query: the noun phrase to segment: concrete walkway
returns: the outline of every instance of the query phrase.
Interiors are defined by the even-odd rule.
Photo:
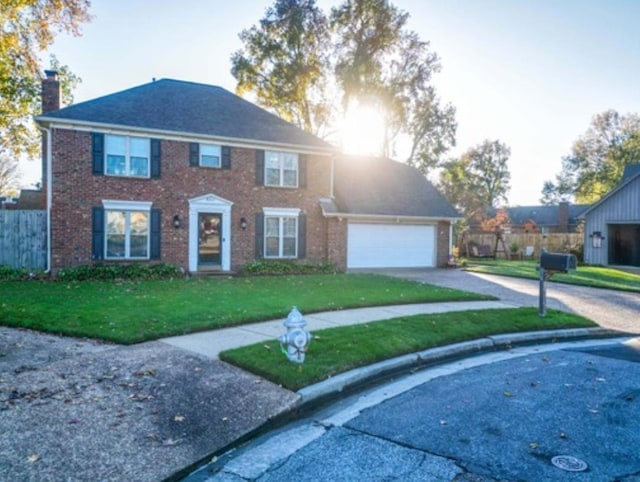
[[[512,308],[516,305],[498,301],[472,301],[463,302],[428,303],[374,307],[337,311],[332,311],[303,315],[308,324],[306,329],[311,332],[329,328],[366,323],[400,317],[412,315],[499,308]],[[221,351],[262,342],[274,340],[284,333],[283,319],[279,319],[235,327],[166,338],[160,340],[161,342],[211,358],[216,359]]]

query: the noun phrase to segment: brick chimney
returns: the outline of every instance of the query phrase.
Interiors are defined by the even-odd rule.
[[[558,206],[558,232],[565,233],[569,232],[569,202],[565,201],[561,201]]]
[[[58,72],[51,70],[44,70],[45,76],[41,82],[41,114],[45,114],[59,109],[61,100],[60,83],[58,79]],[[42,135],[42,156],[41,160],[42,166],[41,191],[44,195],[47,189],[47,144],[46,135]]]
[[[46,77],[42,80],[41,96],[42,106],[42,114],[57,110],[60,108],[60,100],[61,96],[60,91],[60,83],[58,79],[58,71],[45,70]]]

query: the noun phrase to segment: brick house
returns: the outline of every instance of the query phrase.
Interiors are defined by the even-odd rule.
[[[450,247],[450,221],[458,216],[419,172],[389,160],[376,160],[383,185],[366,184],[368,199],[393,198],[396,189],[402,202],[372,203],[377,212],[363,212],[363,200],[349,207],[354,179],[337,178],[349,161],[336,155],[336,150],[329,144],[221,88],[207,85],[164,79],[60,109],[57,73],[48,71],[43,83],[43,114],[35,119],[43,132],[43,182],[50,221],[49,267],[54,272],[61,268],[99,262],[164,262],[177,265],[191,272],[214,270],[232,271],[255,259],[290,259],[311,262],[332,262],[343,268],[364,266],[362,262],[352,262],[354,250],[361,250],[360,259],[374,259],[369,265],[399,265],[397,260],[384,258],[394,249],[380,249],[358,240],[354,232],[370,226],[377,235],[398,246],[407,235],[413,248],[430,250],[429,254],[411,263],[432,266],[445,263]],[[405,187],[387,182],[394,171],[399,184],[413,177],[414,197],[407,196]],[[392,231],[386,232],[379,227],[388,226]]]

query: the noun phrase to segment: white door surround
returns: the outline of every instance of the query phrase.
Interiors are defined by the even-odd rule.
[[[189,271],[194,272],[198,270],[198,236],[199,232],[198,217],[199,213],[208,213],[221,214],[222,218],[221,249],[221,269],[228,272],[231,268],[231,210],[233,203],[227,200],[213,194],[208,194],[189,200]]]

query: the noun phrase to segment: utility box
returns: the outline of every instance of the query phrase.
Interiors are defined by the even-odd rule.
[[[575,255],[563,253],[550,253],[542,251],[540,258],[540,267],[547,271],[566,273],[570,270],[575,270],[577,266],[577,260]]]

